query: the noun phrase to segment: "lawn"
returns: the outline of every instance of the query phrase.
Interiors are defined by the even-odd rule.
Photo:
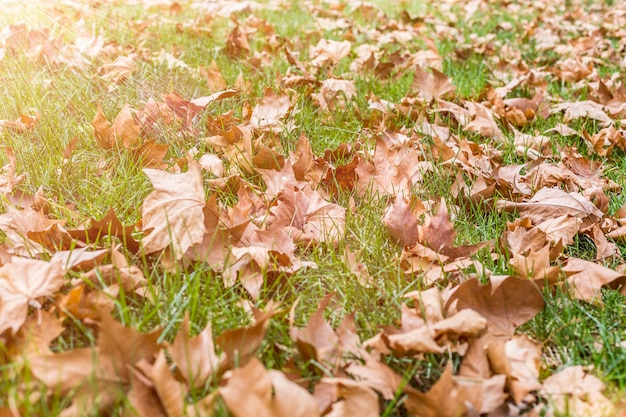
[[[349,1],[70,0],[0,1],[0,193],[0,416],[450,416],[625,416],[626,364],[626,261],[626,131],[621,128],[626,116],[626,4],[610,1]]]

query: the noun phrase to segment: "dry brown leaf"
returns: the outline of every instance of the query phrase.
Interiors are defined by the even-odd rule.
[[[247,364],[257,351],[263,340],[268,327],[270,318],[277,313],[277,304],[270,302],[267,306],[267,311],[263,311],[256,309],[252,309],[255,316],[255,324],[240,328],[228,330],[219,335],[216,339],[217,345],[221,348],[225,355],[222,359],[222,363],[220,369],[224,371],[237,365],[241,366]]]
[[[360,356],[361,351],[359,338],[356,334],[356,329],[354,325],[354,314],[347,315],[335,331],[324,318],[324,312],[334,293],[332,293],[322,299],[317,310],[309,319],[307,326],[303,329],[294,327],[295,304],[292,308],[290,320],[290,337],[296,344],[300,352],[305,358],[314,360],[327,367],[332,371],[343,366],[345,362],[344,356],[349,354]]]
[[[398,391],[402,383],[402,377],[395,372],[388,366],[384,363],[376,359],[370,355],[364,355],[365,365],[352,364],[347,368],[347,372],[351,375],[360,378],[360,383],[377,391],[387,400],[392,400],[398,395]]]
[[[118,238],[125,248],[136,254],[139,250],[139,243],[133,238],[132,234],[135,230],[134,226],[124,226],[115,213],[114,209],[110,208],[106,215],[100,220],[91,218],[89,228],[69,230],[67,231],[72,237],[88,244],[98,243],[104,236],[113,236]]]
[[[420,228],[417,221],[420,215],[426,211],[423,202],[419,202],[413,210],[408,201],[401,195],[397,195],[394,204],[387,207],[382,220],[393,238],[398,241],[404,246],[410,246],[414,244],[419,240]]]
[[[99,103],[98,103],[97,111],[93,121],[92,120],[93,133],[97,144],[103,149],[110,149],[115,148],[117,142],[116,142],[112,127],[110,123],[106,118]]]
[[[315,47],[310,47],[309,55],[312,60],[310,64],[314,67],[320,67],[334,65],[338,63],[343,58],[349,55],[351,47],[351,43],[348,41],[337,41],[325,39],[321,39]]]
[[[163,407],[166,412],[168,417],[183,417],[185,408],[185,404],[186,390],[183,384],[176,380],[170,371],[167,362],[165,351],[161,349],[158,353],[156,360],[151,370],[150,376],[154,385],[155,390]]]
[[[64,284],[64,271],[60,262],[48,262],[32,259],[13,257],[10,262],[0,267],[0,335],[9,328],[13,334],[18,331],[25,321],[27,317],[29,305],[40,309],[42,304],[37,300],[43,297],[54,295]]]
[[[439,379],[427,393],[422,393],[415,389],[409,386],[404,387],[404,391],[407,395],[404,404],[411,416],[420,417],[456,417],[464,414],[467,410],[466,400],[470,400],[469,405],[473,402],[468,398],[463,398],[462,394],[456,389],[453,378],[452,367],[448,365]]]
[[[221,358],[215,352],[210,322],[199,334],[193,337],[190,336],[190,325],[187,313],[173,343],[167,347],[174,363],[176,363],[178,369],[183,378],[187,383],[190,389],[195,389],[203,387],[207,380],[217,373]]]
[[[192,159],[188,157],[188,171],[180,174],[170,174],[164,171],[153,169],[144,169],[154,187],[154,191],[147,196],[143,203],[142,218],[142,229],[145,234],[142,243],[145,252],[149,254],[160,251],[168,247],[172,250],[175,259],[179,260],[189,248],[198,243],[202,242],[206,229],[204,223],[204,216],[205,196],[200,166]]]
[[[579,193],[573,192],[569,193],[557,188],[542,188],[527,202],[514,202],[503,200],[499,200],[496,204],[496,208],[500,211],[516,211],[522,216],[528,217],[532,220],[533,224],[538,224],[550,219],[561,216],[566,215],[578,218],[583,220],[588,218],[595,222],[601,219],[604,215],[601,211]]]
[[[615,411],[612,404],[602,393],[605,388],[604,384],[596,377],[586,372],[582,366],[570,366],[551,376],[545,380],[541,391],[543,395],[549,398],[551,404],[558,413],[567,413],[582,417],[606,417],[614,415]]]
[[[487,319],[489,324],[488,333],[494,337],[508,340],[513,334],[516,328],[532,318],[544,308],[544,300],[540,290],[533,281],[511,277],[499,277],[491,276],[489,284],[483,285],[476,279],[469,280],[458,286],[450,296],[447,302],[448,307],[456,301],[455,307],[459,310],[471,308]]]
[[[5,214],[0,215],[0,228],[6,235],[6,241],[3,246],[11,253],[23,256],[33,257],[44,252],[49,248],[54,252],[56,248],[63,249],[63,243],[68,243],[68,236],[62,226],[66,221],[58,220],[51,220],[44,215],[43,211],[37,211],[30,207],[20,210],[9,206]],[[36,239],[31,239],[31,234]]]
[[[278,196],[278,200],[275,206],[270,209],[270,215],[267,221],[268,226],[272,228],[282,228],[291,236],[296,243],[300,242],[311,243],[327,242],[336,245],[343,236],[345,227],[345,209],[324,199],[320,193],[307,187],[303,190],[299,190],[293,187],[285,188]]]
[[[268,87],[264,91],[264,95],[262,101],[254,107],[250,120],[250,124],[253,128],[261,130],[282,131],[285,117],[289,115],[294,105],[291,100],[287,95],[276,95],[272,89]]]
[[[331,392],[333,402],[329,412],[323,415],[327,417],[348,417],[352,416],[375,417],[380,416],[380,408],[378,398],[375,392],[366,385],[346,378],[323,378],[318,386],[326,386],[326,389]]]
[[[235,369],[227,378],[226,384],[219,388],[219,392],[229,411],[236,417],[247,417],[251,416],[266,417],[277,417],[298,416],[307,417],[320,415],[317,404],[311,395],[303,388],[291,382],[280,371],[267,371],[258,359],[252,359],[245,366]]]
[[[411,85],[411,90],[416,91],[416,95],[419,99],[427,104],[431,102],[434,99],[449,99],[455,96],[454,95],[455,87],[452,85],[451,80],[442,73],[436,69],[432,68],[430,73],[419,66],[415,68],[413,83]]]
[[[625,276],[623,274],[593,262],[587,261],[577,258],[569,258],[567,264],[563,267],[563,271],[568,275],[567,282],[571,287],[572,295],[577,299],[581,299],[591,303],[602,304],[602,299],[600,290],[603,286]]]

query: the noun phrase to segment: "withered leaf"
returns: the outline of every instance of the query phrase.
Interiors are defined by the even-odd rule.
[[[144,201],[142,212],[143,216],[142,231],[147,234],[142,241],[143,247],[146,253],[153,253],[169,247],[173,251],[175,259],[180,259],[190,247],[201,242],[206,231],[204,224],[204,216],[205,196],[200,166],[193,160],[188,158],[188,171],[180,174],[170,174],[164,171],[153,169],[144,169],[154,187],[154,191],[148,195]]]
[[[226,384],[219,388],[219,393],[231,413],[236,417],[247,417],[252,415],[262,417],[275,417],[300,416],[304,417],[320,415],[317,404],[311,395],[303,388],[291,382],[280,371],[267,371],[258,359],[252,359],[245,366],[235,369],[227,380]]]
[[[448,306],[456,301],[456,309],[471,308],[487,319],[489,324],[488,333],[497,338],[511,338],[516,328],[532,318],[544,308],[544,300],[540,290],[533,281],[511,277],[496,278],[492,276],[488,285],[483,285],[476,279],[468,280],[457,287],[448,300]]]
[[[172,345],[168,345],[168,349],[182,376],[188,384],[191,389],[203,387],[206,382],[217,370],[220,362],[220,358],[215,352],[212,333],[210,323],[196,336],[190,338],[190,327],[188,314],[186,314],[181,327]]]
[[[29,303],[41,307],[37,300],[38,298],[52,295],[61,288],[64,283],[64,271],[60,262],[47,262],[39,260],[14,257],[10,262],[0,267],[0,335],[9,328],[13,334],[17,332],[27,318]]]
[[[527,202],[515,202],[503,200],[499,200],[496,204],[496,208],[500,211],[515,211],[522,215],[530,218],[534,224],[538,224],[555,217],[566,215],[582,219],[590,218],[593,220],[599,220],[604,214],[596,207],[579,193],[573,192],[569,193],[558,188],[542,188]]]

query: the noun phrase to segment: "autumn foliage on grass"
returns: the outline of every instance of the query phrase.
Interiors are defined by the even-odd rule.
[[[543,363],[543,345],[518,329],[544,309],[546,293],[562,292],[570,298],[602,307],[602,288],[626,293],[623,256],[618,243],[626,237],[626,206],[614,203],[623,186],[603,175],[606,166],[626,152],[626,133],[621,129],[626,101],[623,84],[598,70],[602,61],[615,62],[626,48],[622,40],[616,46],[603,37],[612,28],[626,25],[624,7],[615,7],[612,20],[598,12],[588,36],[568,43],[563,35],[573,21],[546,9],[544,25],[526,27],[528,40],[540,51],[559,50],[552,66],[535,66],[509,45],[501,45],[497,54],[488,36],[461,41],[451,53],[462,58],[471,48],[493,66],[494,78],[476,96],[461,95],[453,77],[446,76],[436,40],[460,36],[453,22],[489,12],[488,1],[457,2],[461,8],[417,17],[406,12],[394,21],[373,4],[302,3],[316,21],[315,41],[282,38],[260,13],[289,5],[251,2],[144,2],[137,3],[166,22],[189,9],[197,18],[175,24],[176,30],[204,36],[204,23],[220,16],[232,19],[219,53],[257,70],[279,58],[288,64],[258,95],[242,74],[229,84],[215,61],[198,68],[165,51],[155,52],[142,44],[121,44],[91,32],[69,40],[21,22],[4,27],[0,38],[3,54],[55,69],[89,71],[114,95],[145,61],[191,73],[206,80],[206,93],[188,97],[172,91],[138,102],[125,102],[112,110],[103,97],[92,106],[88,136],[105,172],[127,157],[140,168],[152,187],[141,203],[139,221],[129,224],[111,207],[103,218],[91,218],[70,205],[68,218],[57,216],[55,197],[27,185],[13,148],[5,146],[6,160],[0,179],[4,205],[0,226],[5,238],[0,251],[0,362],[10,367],[18,391],[39,383],[49,390],[30,394],[34,403],[58,396],[71,398],[61,416],[84,415],[85,409],[113,415],[120,395],[128,400],[123,415],[158,416],[209,416],[225,409],[234,416],[409,416],[614,415],[616,408],[604,395],[604,384],[586,367],[569,365],[552,374]],[[303,271],[324,268],[309,255],[314,247],[331,247],[363,288],[375,291],[381,276],[370,276],[367,259],[348,245],[349,221],[370,201],[387,206],[379,219],[396,245],[396,256],[384,261],[397,265],[404,281],[420,283],[404,294],[396,324],[373,323],[378,332],[365,338],[348,306],[338,325],[327,319],[337,295],[330,291],[309,318],[296,318],[297,306],[279,302],[288,281]],[[122,292],[152,304],[160,289],[145,272],[184,274],[203,266],[218,278],[212,285],[237,288],[250,323],[214,334],[211,323],[194,330],[187,315],[171,340],[164,340],[160,326],[146,333],[122,324],[115,305]],[[303,98],[314,104],[320,124],[343,112],[356,112],[363,123],[354,140],[319,153],[297,124]],[[455,218],[471,205],[512,219],[494,240],[470,243],[455,229]],[[408,93],[393,102],[362,91],[356,84],[369,77],[390,82],[409,79]],[[2,134],[27,135],[51,115],[30,109],[0,122]],[[54,341],[76,323],[93,331],[90,346],[58,348]],[[450,358],[432,383],[409,364],[428,355]],[[556,81],[585,91],[585,100],[560,97],[547,84]],[[566,250],[582,236],[594,244],[594,256],[585,260]],[[287,359],[279,367],[265,363],[259,352],[263,345],[281,351]],[[268,330],[274,321],[286,325],[290,347],[273,340]],[[438,195],[422,193],[434,176],[448,180],[450,187]],[[72,139],[63,151],[68,166],[81,145]],[[21,415],[21,406],[2,402],[1,415]],[[509,267],[506,276],[490,271],[485,258]],[[177,144],[163,140],[163,130],[176,133]],[[579,130],[579,121],[592,122],[597,131]],[[542,132],[534,127],[549,119],[556,122]],[[375,19],[377,26],[362,26],[366,19]]]

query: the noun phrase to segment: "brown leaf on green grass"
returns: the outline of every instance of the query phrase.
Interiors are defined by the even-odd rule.
[[[311,64],[314,67],[332,66],[338,63],[343,58],[348,56],[352,45],[349,41],[337,41],[325,39],[320,39],[316,46],[311,46],[309,54],[312,59]]]
[[[76,349],[65,352],[43,355],[33,355],[28,357],[31,372],[49,388],[65,393],[91,379],[104,384],[126,384],[130,382],[131,370],[130,366],[135,364],[142,360],[151,360],[161,348],[157,342],[162,331],[158,330],[146,334],[142,334],[131,328],[126,327],[112,318],[110,314],[105,311],[100,313],[99,333],[96,347]],[[97,384],[91,387],[97,391]]]
[[[375,417],[380,415],[380,407],[377,394],[366,384],[362,383],[346,378],[323,378],[316,388],[316,394],[323,390],[330,398],[324,400],[331,402],[330,409],[324,416],[329,417],[348,417],[352,416]]]
[[[35,109],[28,109],[33,114],[21,114],[20,117],[14,120],[0,120],[0,132],[6,130],[18,133],[24,133],[33,130],[37,125],[40,118],[39,112]]]
[[[277,312],[278,304],[271,302],[267,304],[267,311],[253,309],[254,317],[254,324],[235,329],[227,330],[218,336],[215,340],[217,345],[221,348],[225,355],[222,359],[220,369],[222,372],[237,366],[242,366],[246,364],[253,358],[260,346],[269,325],[269,321]]]
[[[550,266],[550,245],[548,244],[536,251],[531,250],[527,255],[522,255],[517,253],[513,253],[510,263],[517,277],[524,279],[534,280],[538,286],[542,286],[544,282],[550,285],[556,283],[561,274],[561,268],[558,266]]]
[[[488,333],[494,337],[508,339],[512,336],[516,328],[531,319],[544,308],[544,301],[539,287],[532,281],[511,277],[492,277],[487,285],[482,285],[478,279],[471,279],[458,286],[450,296],[447,302],[447,306],[454,305],[458,311],[470,307],[488,320]]]
[[[64,271],[60,262],[49,262],[33,259],[13,257],[10,262],[0,267],[0,335],[10,328],[11,333],[16,333],[20,328],[27,318],[29,305],[41,309],[43,298],[54,295],[64,284]]]
[[[563,267],[563,271],[567,274],[567,282],[571,289],[573,297],[577,299],[581,299],[591,303],[602,304],[601,288],[624,276],[624,274],[593,262],[587,261],[577,258],[569,258],[567,264]]]
[[[132,53],[125,56],[119,56],[111,63],[104,64],[97,68],[97,73],[105,80],[114,84],[122,83],[125,80],[135,71],[137,59],[138,58],[137,54]],[[115,90],[110,86],[109,91]]]
[[[68,230],[68,232],[73,238],[89,244],[98,243],[104,236],[112,236],[118,238],[125,248],[134,253],[139,252],[139,244],[132,235],[135,229],[134,226],[124,226],[115,213],[114,209],[110,208],[106,215],[101,220],[91,219],[88,228],[80,229]]]
[[[236,417],[247,417],[252,415],[262,417],[285,417],[290,416],[299,417],[320,416],[317,404],[311,395],[303,388],[288,380],[282,372],[271,370],[267,371],[258,359],[252,359],[246,365],[232,371],[229,375],[225,375],[227,384],[219,388],[219,393],[229,411]]]
[[[252,114],[250,120],[250,125],[256,129],[263,130],[282,131],[284,124],[284,120],[292,111],[294,104],[288,95],[278,95],[269,87],[265,89],[262,101],[253,108]]]
[[[30,207],[20,210],[12,207],[8,207],[7,211],[0,216],[0,230],[6,234],[6,240],[4,246],[8,252],[23,256],[28,256],[33,257],[48,250],[54,251],[63,249],[64,243],[68,243],[72,239],[62,227],[65,222],[64,220],[51,220],[41,211],[37,211]]]
[[[452,367],[448,364],[437,382],[432,387],[427,393],[423,393],[410,386],[405,386],[404,391],[407,395],[404,404],[411,416],[422,417],[456,417],[464,414],[467,410],[466,400],[469,404],[473,404],[470,398],[466,398],[462,394],[455,386],[452,371]]]
[[[549,377],[543,382],[541,393],[549,399],[550,403],[556,412],[561,413],[569,413],[579,416],[589,416],[606,417],[614,415],[615,410],[612,404],[602,393],[605,389],[605,385],[596,377],[585,371],[582,366],[571,366],[565,368]]]
[[[365,362],[364,366],[353,362],[347,369],[347,372],[358,380],[362,384],[377,391],[387,400],[391,400],[395,398],[402,383],[402,377],[391,369],[389,366],[370,355],[364,355]]]
[[[180,174],[171,174],[164,171],[153,169],[144,169],[155,190],[144,199],[142,214],[143,218],[142,229],[145,235],[142,241],[143,248],[147,254],[157,252],[169,247],[172,251],[176,260],[180,259],[189,248],[201,242],[206,231],[204,224],[204,216],[205,196],[200,166],[193,159],[188,159],[188,171]]]
[[[327,242],[336,245],[343,236],[345,227],[345,209],[324,199],[320,193],[307,187],[302,190],[292,187],[287,187],[279,194],[276,205],[270,209],[270,215],[267,221],[269,228],[282,228],[291,236],[296,243],[300,242],[311,243]]]
[[[301,329],[294,326],[295,304],[292,310],[290,320],[290,337],[295,342],[298,349],[305,358],[316,361],[333,371],[345,365],[345,356],[350,354],[358,356],[361,351],[359,338],[356,334],[356,330],[354,322],[354,314],[346,316],[341,324],[335,330],[324,318],[324,311],[333,296],[333,292],[321,300],[318,308],[310,318],[305,328]]]
[[[424,225],[421,229],[423,233],[423,239],[420,243],[436,252],[445,256],[451,260],[469,257],[488,244],[487,242],[471,245],[454,246],[454,240],[457,233],[451,221],[445,200],[442,198],[435,216],[427,216]]]
[[[405,199],[403,195],[397,195],[393,204],[387,207],[382,220],[392,237],[404,246],[410,246],[416,243],[420,238],[421,227],[418,223],[419,216],[427,210],[422,202],[418,201],[415,207],[411,208],[410,202]]]
[[[105,116],[103,112],[100,104],[98,104],[97,111],[95,116],[92,122],[93,132],[96,142],[101,148],[106,150],[115,148],[117,143],[113,131],[111,124]]]
[[[393,143],[392,133],[386,132],[376,139],[376,146],[372,162],[361,160],[355,170],[358,176],[358,187],[361,194],[376,193],[383,195],[399,195],[409,196],[413,187],[422,183],[425,173],[432,169],[432,163],[424,160],[421,152],[409,146],[399,146]]]
[[[207,380],[217,373],[221,359],[220,356],[216,354],[213,339],[210,322],[200,333],[191,338],[190,331],[190,326],[188,314],[186,314],[180,329],[177,334],[173,343],[167,347],[168,350],[181,375],[191,389],[195,389],[203,387]]]
[[[50,345],[65,329],[62,323],[62,319],[57,318],[55,314],[47,311],[42,310],[36,315],[28,316],[26,320],[19,330],[7,344],[8,349],[6,353],[12,360],[17,361],[23,356],[53,354],[50,349]]]
[[[513,211],[519,213],[519,215],[530,218],[534,224],[539,224],[547,220],[560,216],[567,215],[578,218],[583,220],[588,219],[592,221],[597,221],[605,215],[588,200],[583,197],[580,193],[572,192],[569,193],[558,188],[541,188],[532,198],[526,202],[515,202],[503,200],[499,200],[496,204],[496,208],[500,211]]]
[[[454,97],[455,88],[450,79],[436,69],[431,68],[429,72],[419,66],[415,68],[414,77],[411,87],[411,91],[416,91],[416,96],[428,105],[433,99],[449,99]]]
[[[241,28],[239,25],[236,25],[233,30],[229,34],[225,42],[224,53],[232,59],[242,58],[250,53],[250,47],[247,35]]]

